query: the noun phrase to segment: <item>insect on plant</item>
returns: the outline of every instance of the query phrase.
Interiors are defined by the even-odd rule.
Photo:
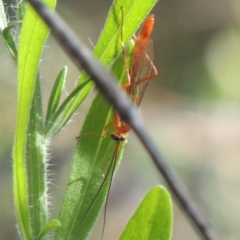
[[[139,106],[149,81],[157,75],[157,71],[153,63],[154,53],[154,47],[153,42],[150,38],[154,25],[154,15],[152,14],[147,17],[144,21],[139,31],[138,35],[133,37],[135,43],[132,54],[131,60],[130,67],[128,67],[127,57],[123,40],[123,8],[121,8],[122,17],[121,24],[121,35],[122,53],[126,70],[127,76],[127,82],[122,86],[133,101],[137,106]],[[115,130],[111,135],[112,140],[116,142],[113,154],[109,159],[107,159],[102,169],[103,181],[85,214],[84,219],[97,197],[106,181],[107,178],[110,177],[110,183],[109,187],[107,191],[107,197],[105,206],[104,215],[106,217],[106,210],[108,198],[113,177],[116,166],[118,155],[121,151],[127,144],[126,135],[131,129],[129,125],[120,119],[119,113],[115,111],[113,117],[113,121],[109,123],[105,126],[103,135],[104,137],[107,135],[107,131],[109,127],[113,127]],[[105,217],[104,218],[102,237],[105,225]],[[106,166],[109,165],[107,169],[105,174],[104,174]],[[123,146],[120,144],[123,143]]]

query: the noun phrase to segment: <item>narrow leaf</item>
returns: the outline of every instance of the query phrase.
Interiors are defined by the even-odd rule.
[[[50,138],[57,134],[61,129],[67,123],[68,119],[69,118],[64,118],[69,115],[67,114],[72,111],[73,103],[75,100],[76,94],[77,96],[80,92],[85,90],[85,86],[89,85],[91,83],[87,82],[83,82],[83,83],[75,88],[75,89],[68,97],[63,103],[59,109],[52,114],[51,115],[46,126],[45,133],[46,137]]]
[[[86,239],[104,203],[110,183],[109,177],[102,186],[104,180],[102,176],[103,170],[107,160],[112,157],[115,147],[115,142],[109,138],[104,139],[99,136],[103,134],[104,127],[109,123],[112,118],[112,113],[109,106],[103,100],[101,96],[97,96],[89,112],[80,135],[81,136],[75,151],[74,156],[73,167],[66,196],[62,205],[59,217],[62,226],[57,229],[55,239]],[[102,45],[98,45],[93,54],[95,55],[101,55],[100,59],[107,65],[112,64],[112,62],[118,55],[122,48],[120,42],[121,12],[120,7],[124,5],[124,17],[128,16],[129,12],[136,8],[135,14],[145,11],[145,15],[149,12],[154,3],[150,1],[151,6],[145,3],[142,10],[142,1],[119,1],[115,1],[111,10],[104,29],[99,41]],[[133,25],[129,26],[131,31],[124,31],[124,40],[128,41],[143,19],[136,17]],[[118,62],[113,67],[116,77],[120,80],[122,76],[126,76],[125,65],[121,59],[122,63]],[[83,82],[88,79],[87,75],[83,74],[79,82]],[[98,47],[102,47],[102,53],[96,53]],[[112,32],[105,34],[110,28]],[[128,30],[128,25],[124,28]],[[118,159],[121,157],[119,152]],[[99,191],[100,185],[102,187]],[[78,97],[82,97],[80,94]],[[134,5],[129,4],[129,2]]]
[[[98,214],[95,208],[101,208],[102,203],[104,198],[103,193],[106,189],[106,184],[98,197],[88,213],[87,214],[88,209],[100,186],[103,181],[102,172],[102,168],[104,164],[104,159],[107,160],[113,154],[114,143],[108,138],[104,139],[101,137],[103,126],[105,126],[109,120],[111,116],[110,106],[105,102],[101,94],[99,94],[94,101],[88,115],[79,140],[74,154],[73,167],[67,191],[60,212],[59,219],[62,225],[61,227],[57,229],[55,239],[86,239],[87,236]],[[93,119],[95,120],[95,124],[93,124]]]
[[[44,225],[47,223],[49,212],[48,214],[47,197],[47,177],[46,171],[47,153],[46,146],[48,142],[43,135],[43,116],[41,96],[40,80],[39,73],[36,80],[33,100],[31,104],[30,113],[27,136],[27,141],[26,152],[25,157],[26,161],[28,184],[27,183],[28,191],[28,198],[30,209],[29,207],[30,214],[32,234],[33,238],[36,238]]]
[[[124,43],[128,42],[147,15],[151,10],[158,0],[134,0],[130,1],[126,0],[119,0],[114,2],[109,12],[105,25],[105,27],[93,52],[93,55],[103,63],[104,65],[109,66],[122,50],[120,35],[120,31],[122,19],[121,7],[123,8],[123,12],[124,16],[123,23],[124,26],[123,31],[123,39]]]
[[[61,226],[61,224],[59,220],[55,219],[54,219],[50,221],[44,226],[39,235],[37,238],[37,240],[39,240],[43,239],[44,236],[52,230]]]
[[[8,50],[12,56],[15,61],[17,61],[17,50],[16,46],[15,41],[12,35],[11,30],[14,25],[9,25],[9,26],[4,29],[3,29],[2,33],[4,41]]]
[[[47,123],[50,117],[56,110],[58,106],[62,92],[64,88],[67,72],[67,67],[64,67],[59,73],[55,81],[50,97],[48,105],[46,120],[46,124]]]
[[[164,187],[160,186],[156,186],[148,192],[142,201],[134,214],[129,221],[124,230],[119,240],[139,239],[144,240],[170,240],[172,236],[173,217],[172,206],[171,198],[169,193]]]
[[[110,167],[114,166],[112,160],[118,161],[121,156],[121,151],[117,155],[117,159],[112,159],[116,142],[111,139],[109,135],[105,138],[102,137],[104,127],[112,120],[112,111],[110,105],[105,102],[101,94],[99,92],[93,103],[86,119],[74,154],[73,167],[70,178],[68,189],[61,208],[59,219],[62,225],[56,232],[56,239],[86,239],[93,225],[96,220],[103,205],[109,188],[112,171],[112,167],[109,171],[109,174],[106,174],[106,181],[103,177],[103,172],[106,173]],[[115,72],[117,78],[123,82],[126,82],[126,73],[123,58],[121,57],[114,65],[112,70]]]
[[[18,66],[18,105],[17,122],[15,139],[13,151],[14,189],[14,199],[18,228],[22,238],[25,239],[32,239],[31,222],[29,209],[31,207],[28,202],[27,179],[27,170],[25,164],[25,154],[27,138],[27,134],[30,111],[33,95],[35,88],[35,81],[38,69],[38,65],[44,42],[45,42],[48,32],[47,28],[32,9],[31,7],[28,7],[21,30],[19,47]],[[53,0],[44,1],[54,7],[56,1]]]

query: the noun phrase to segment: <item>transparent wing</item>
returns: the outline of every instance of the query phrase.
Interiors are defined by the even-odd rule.
[[[152,40],[150,39],[146,45],[142,45],[138,41],[137,45],[137,49],[133,53],[132,63],[130,75],[131,79],[131,85],[128,90],[128,93],[131,97],[135,103],[136,105],[140,105],[143,96],[149,81],[152,77],[151,76],[153,72],[154,67],[153,63],[154,57],[154,45]]]

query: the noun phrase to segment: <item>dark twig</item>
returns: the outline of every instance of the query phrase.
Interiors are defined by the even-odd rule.
[[[164,177],[177,201],[186,214],[191,220],[202,236],[203,239],[210,240],[217,240],[219,239],[212,228],[210,227],[208,223],[200,213],[185,188],[181,182],[162,158],[157,148],[149,136],[144,127],[139,113],[137,109],[126,96],[123,90],[118,87],[117,83],[109,73],[98,61],[94,59],[89,50],[82,44],[61,19],[38,0],[29,0],[30,3],[50,28],[52,33],[78,67],[83,67],[95,83],[96,85],[102,93],[118,112],[123,120],[129,124],[138,136],[152,158],[155,164]]]

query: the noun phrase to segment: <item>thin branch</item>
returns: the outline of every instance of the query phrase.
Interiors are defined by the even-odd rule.
[[[50,28],[57,41],[58,41],[70,57],[81,70],[82,66],[95,83],[106,99],[110,102],[120,115],[122,119],[130,125],[137,135],[152,158],[155,164],[163,176],[176,200],[185,213],[193,223],[205,240],[218,240],[219,238],[206,220],[201,214],[184,186],[176,175],[166,163],[159,153],[159,151],[145,129],[139,112],[122,89],[118,87],[117,83],[107,70],[95,59],[93,57],[91,53],[80,41],[61,19],[58,15],[54,13],[50,10],[38,0],[29,0],[29,2]]]

